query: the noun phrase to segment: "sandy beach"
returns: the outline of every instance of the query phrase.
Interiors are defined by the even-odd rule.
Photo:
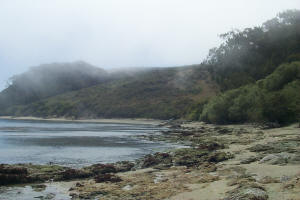
[[[25,117],[3,116],[0,116],[0,119],[20,120],[28,120],[47,121],[55,121],[70,122],[74,122],[93,123],[111,123],[130,124],[141,124],[158,125],[162,123],[164,121],[162,120],[149,119],[137,118],[124,118],[116,119],[118,118],[108,119],[101,118],[97,119],[79,119],[59,118],[44,118],[27,116]]]
[[[77,170],[51,166],[18,165],[4,166],[3,171],[10,171],[18,169],[27,169],[31,178],[36,176],[41,180],[54,179],[55,186],[74,199],[136,200],[138,199],[159,200],[250,200],[299,200],[300,194],[300,140],[299,136],[300,130],[297,123],[282,128],[265,129],[250,125],[236,125],[220,126],[207,124],[200,122],[173,122],[167,126],[173,127],[159,135],[149,138],[145,134],[145,139],[154,140],[159,140],[168,142],[189,143],[191,148],[176,149],[166,152],[146,156],[133,162],[123,162],[108,164],[97,164]]]

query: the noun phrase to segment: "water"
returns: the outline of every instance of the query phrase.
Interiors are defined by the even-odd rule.
[[[42,199],[47,200],[45,199],[52,200],[70,200],[71,198],[68,191],[66,187],[62,187],[57,183],[47,183],[46,186],[45,190],[41,191],[35,191],[31,186],[15,187],[0,187],[0,200],[25,200]]]
[[[90,165],[96,163],[107,163],[125,160],[133,160],[149,153],[171,147],[172,145],[163,143],[146,141],[138,137],[138,135],[153,134],[157,133],[163,129],[153,125],[105,123],[86,123],[64,122],[31,121],[25,120],[0,120],[0,163],[13,164],[20,163],[46,164],[51,163],[65,166],[76,167],[80,167]]]

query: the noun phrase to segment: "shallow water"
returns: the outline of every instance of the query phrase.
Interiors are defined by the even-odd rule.
[[[74,167],[81,167],[96,163],[106,163],[124,160],[133,160],[149,153],[171,147],[172,145],[163,143],[146,141],[137,137],[138,135],[153,134],[158,133],[163,129],[153,125],[127,124],[105,123],[85,123],[63,122],[30,121],[28,120],[0,120],[0,163],[13,164],[20,163],[46,164],[50,163]]]
[[[47,183],[45,189],[41,191],[35,191],[31,186],[15,187],[0,187],[0,200],[31,200],[35,199],[54,200],[70,200],[71,198],[67,189],[68,188],[62,187],[56,183]]]

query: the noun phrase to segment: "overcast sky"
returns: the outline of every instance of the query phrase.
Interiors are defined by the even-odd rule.
[[[218,35],[234,28],[241,29],[258,25],[273,17],[279,12],[289,9],[300,9],[300,0],[179,0],[0,0],[0,89],[4,88],[6,80],[13,75],[24,72],[31,66],[36,66],[43,63],[60,62],[68,62],[82,60],[103,68],[138,66],[170,66],[200,63],[206,56],[209,49],[220,44]]]

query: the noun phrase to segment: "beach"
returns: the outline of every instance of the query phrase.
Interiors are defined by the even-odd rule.
[[[54,178],[54,183],[72,199],[100,199],[115,200],[119,199],[192,200],[223,200],[246,199],[299,200],[300,192],[300,148],[299,128],[297,124],[276,128],[269,128],[250,125],[230,125],[222,126],[207,124],[200,122],[169,122],[164,125],[170,129],[157,136],[143,135],[145,139],[185,144],[189,144],[189,148],[176,149],[164,152],[147,155],[133,162],[123,162],[94,165],[74,171],[70,169],[51,166],[46,170],[37,169],[32,166],[21,165],[15,166],[6,166],[13,168],[27,168],[32,174],[39,174],[42,170],[44,174],[42,178]],[[45,184],[42,180],[37,184]]]

